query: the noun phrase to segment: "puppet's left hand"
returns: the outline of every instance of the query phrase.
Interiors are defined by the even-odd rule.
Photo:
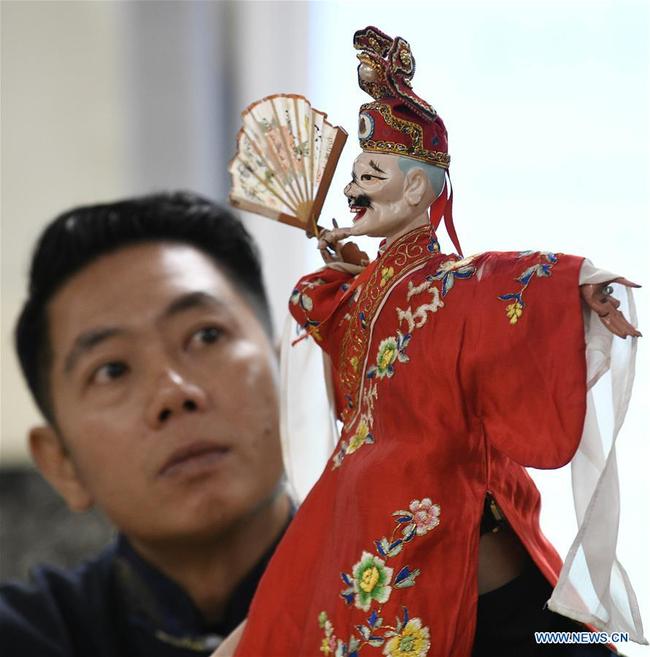
[[[617,278],[610,281],[597,284],[585,284],[580,286],[581,295],[585,303],[599,316],[601,321],[609,331],[624,339],[629,336],[638,337],[642,335],[625,317],[618,309],[621,303],[612,296],[611,283],[618,283],[628,287],[637,288],[641,286],[623,278]]]

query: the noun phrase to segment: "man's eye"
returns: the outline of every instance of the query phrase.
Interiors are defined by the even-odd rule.
[[[212,326],[202,328],[194,333],[191,338],[190,342],[194,344],[213,344],[217,342],[223,333],[222,328]]]
[[[369,174],[363,174],[359,177],[363,181],[369,181],[373,179],[373,176]]]
[[[113,361],[105,364],[95,370],[91,378],[92,383],[102,384],[110,382],[123,376],[128,372],[128,367],[125,363],[118,361]]]

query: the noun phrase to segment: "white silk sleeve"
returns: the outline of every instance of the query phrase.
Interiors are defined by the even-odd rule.
[[[637,599],[627,574],[616,556],[620,509],[620,501],[615,443],[626,414],[632,391],[637,343],[637,338],[619,339],[606,329],[596,313],[587,309],[584,318],[586,347],[588,396],[586,417],[580,445],[571,463],[572,485],[578,532],[569,550],[557,584],[548,603],[550,610],[608,632],[627,632],[631,641],[646,644]],[[594,284],[614,280],[618,275],[595,268],[590,261],[585,260],[580,271],[580,284]],[[632,291],[624,286],[613,283],[614,295],[621,303],[621,310],[635,327],[637,320]]]
[[[289,314],[286,319],[282,337],[281,352],[280,431],[285,469],[290,494],[298,505],[302,502],[319,477],[338,440],[338,435],[335,418],[329,362],[329,358],[311,338],[301,333],[298,325]]]

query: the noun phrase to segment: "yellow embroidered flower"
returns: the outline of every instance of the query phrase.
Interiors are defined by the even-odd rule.
[[[430,637],[429,628],[423,627],[420,618],[411,618],[401,631],[386,642],[383,652],[386,657],[425,657],[429,651],[430,645]]]
[[[350,454],[356,451],[366,442],[369,435],[369,427],[366,420],[362,419],[358,425],[355,435],[351,437],[350,441],[346,449],[346,454]]]
[[[355,372],[358,370],[359,362],[359,361],[358,357],[354,356],[349,359],[350,364]]]
[[[393,364],[397,358],[398,354],[398,347],[396,339],[393,337],[389,337],[380,342],[377,357],[377,375],[380,379],[386,376],[390,377],[394,374]]]
[[[364,592],[369,593],[373,591],[379,580],[380,576],[379,571],[376,566],[372,566],[363,572],[359,586]]]
[[[353,586],[355,594],[354,601],[355,607],[367,612],[373,600],[383,605],[389,598],[392,588],[390,584],[393,573],[393,569],[386,566],[384,561],[373,555],[364,551],[359,562],[353,566]]]
[[[384,287],[390,280],[394,275],[394,267],[384,267],[381,272],[381,278],[380,287]]]
[[[518,320],[522,315],[523,311],[523,306],[517,300],[515,302],[506,306],[506,314],[509,319],[511,324],[517,324]]]

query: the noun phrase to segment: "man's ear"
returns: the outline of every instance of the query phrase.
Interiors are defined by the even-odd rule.
[[[31,428],[29,435],[29,444],[32,457],[41,473],[65,500],[69,508],[73,511],[79,512],[89,510],[93,505],[93,499],[80,477],[77,468],[65,446],[56,431],[49,424]]]
[[[430,184],[426,173],[420,168],[412,168],[406,173],[404,183],[404,198],[410,206],[419,206],[426,194],[430,193]]]

